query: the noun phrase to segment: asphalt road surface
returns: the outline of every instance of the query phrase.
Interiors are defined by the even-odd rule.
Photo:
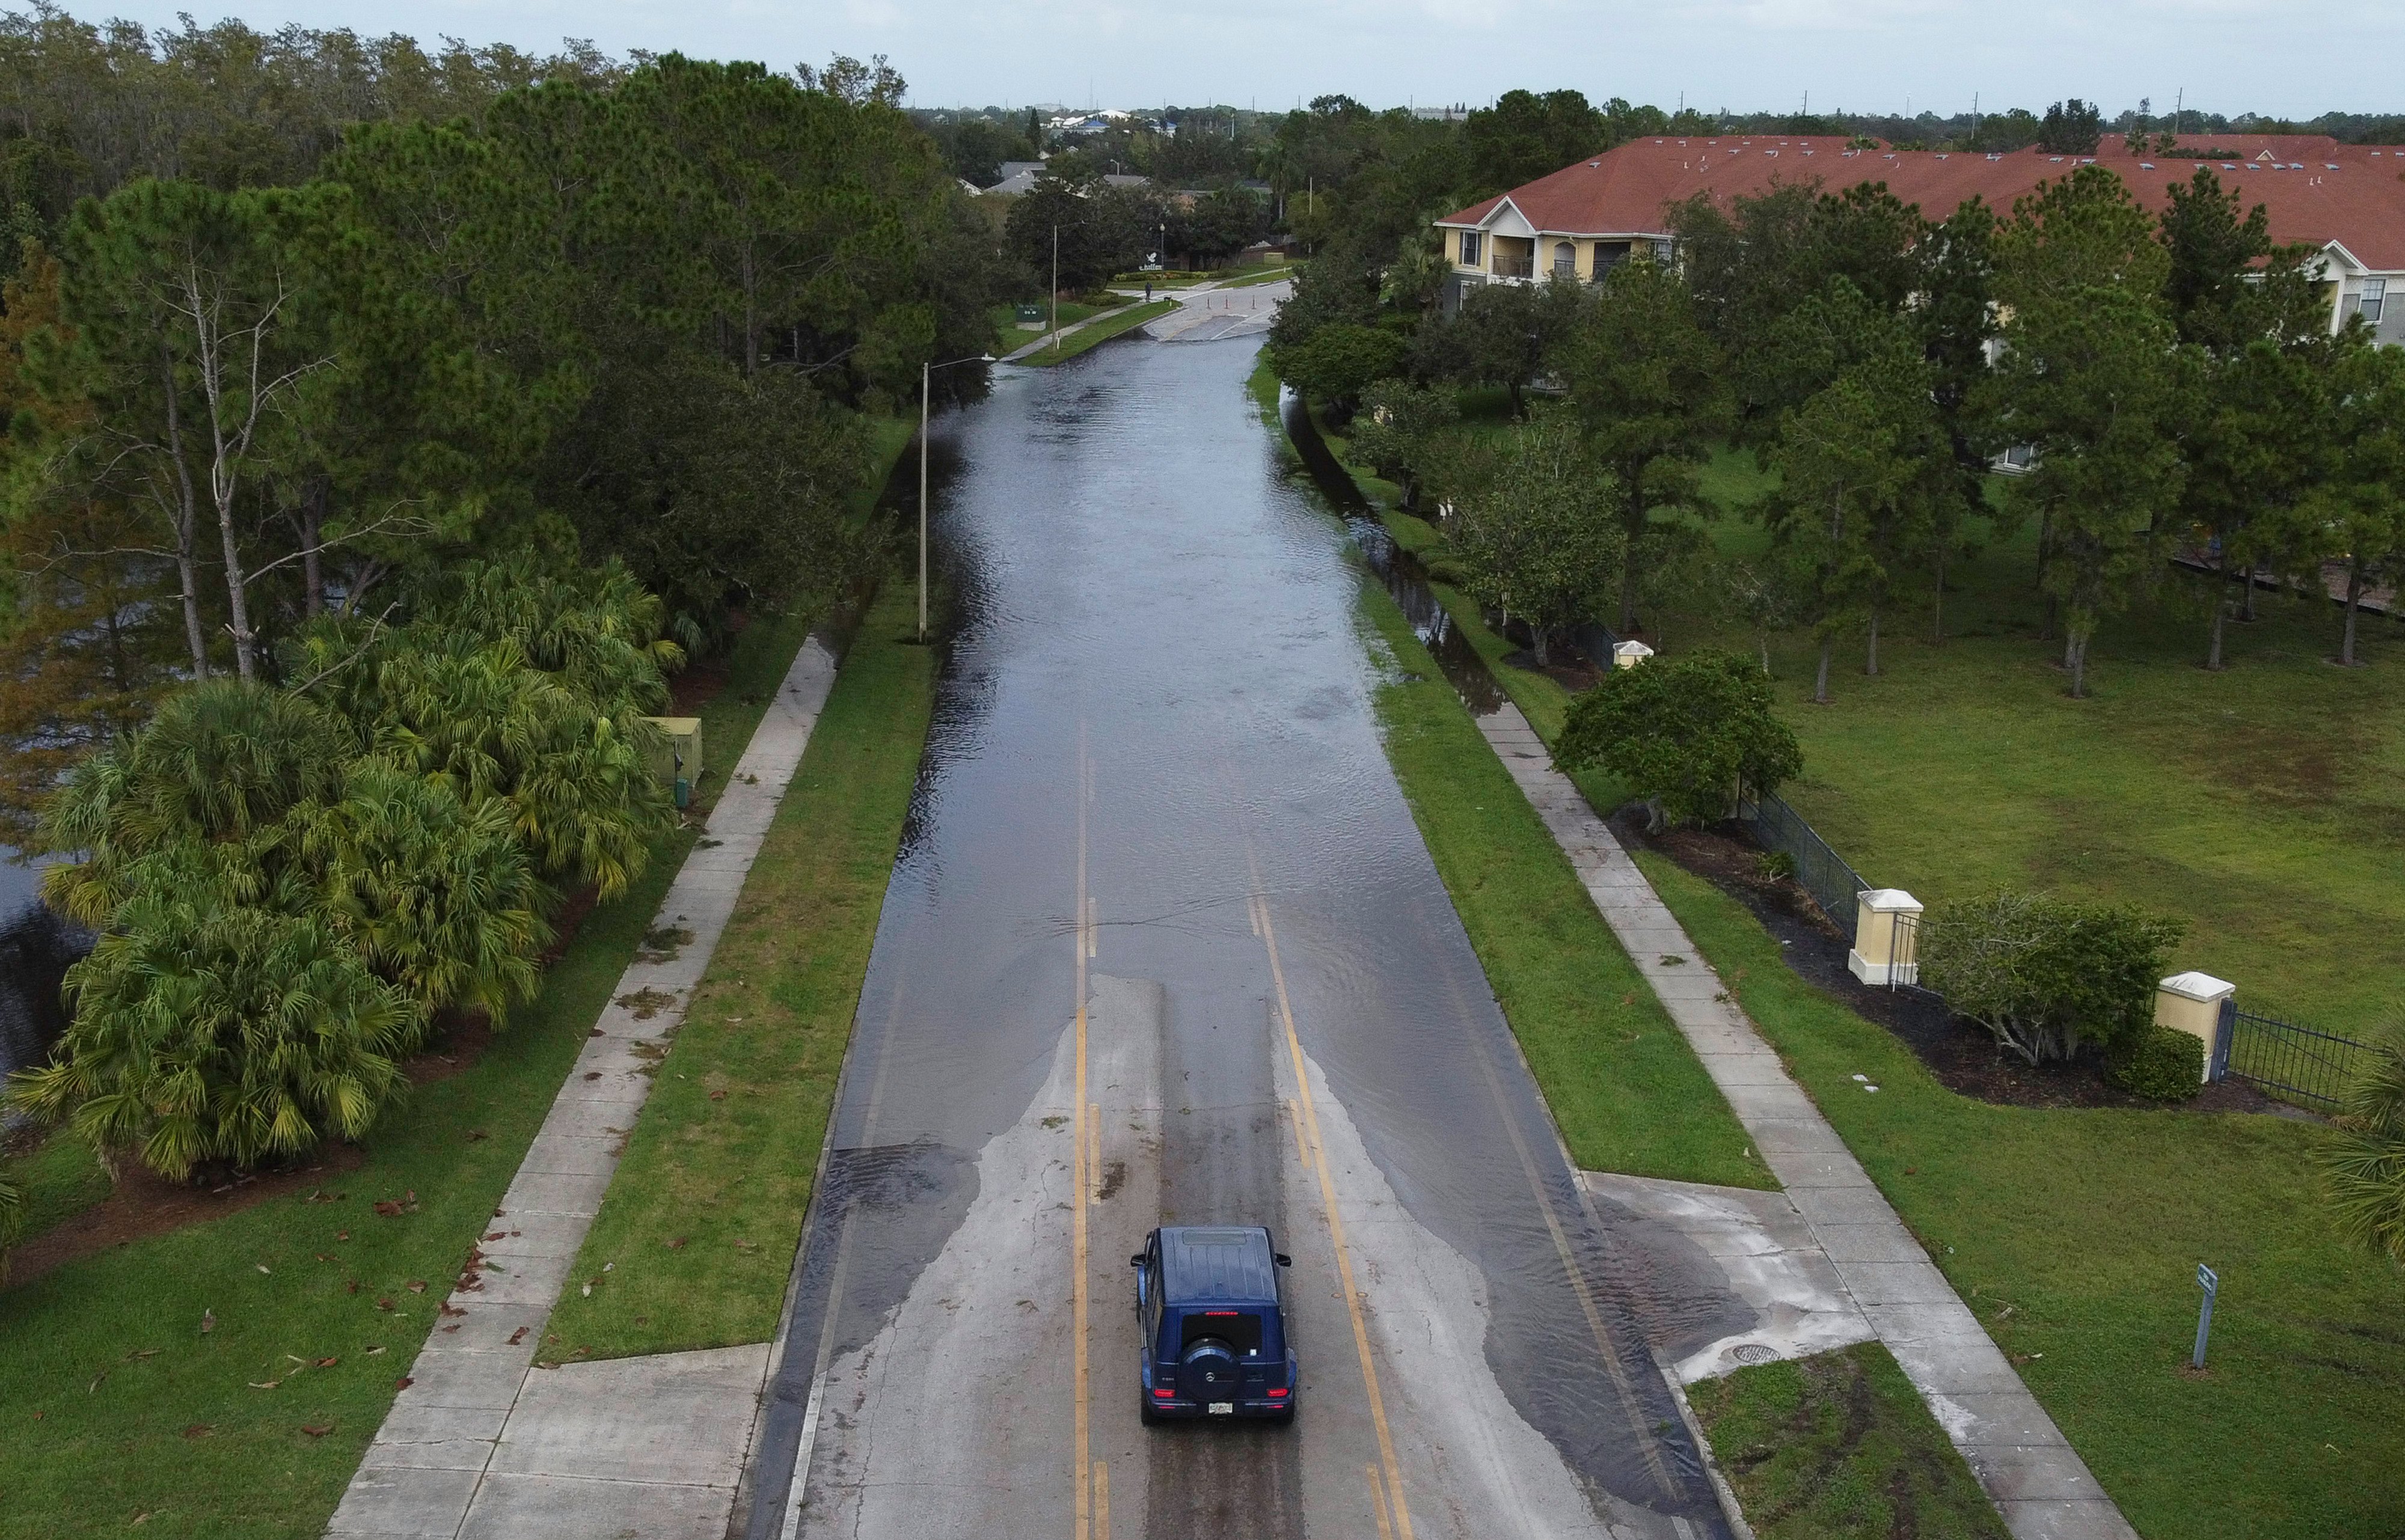
[[[934,733],[873,954],[754,1479],[751,1533],[919,1540],[1052,1536],[1618,1537],[1651,1540],[1726,1533],[1647,1339],[1709,1331],[1667,1264],[1608,1238],[1574,1177],[1380,749],[1344,527],[1286,474],[1242,387],[1258,343],[1243,338],[1199,345],[1126,339],[1053,371],[1002,371],[992,399],[938,424],[937,527],[957,615]],[[1289,1331],[1304,1366],[1293,1426],[1139,1423],[1132,1254],[1160,1223],[1268,1224],[1287,1253]]]

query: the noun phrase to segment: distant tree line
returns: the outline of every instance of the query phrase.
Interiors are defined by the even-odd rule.
[[[2090,163],[2046,183],[2004,213],[1975,200],[1934,219],[1872,182],[1839,190],[1793,184],[1720,205],[1701,197],[1672,211],[1676,262],[1623,261],[1600,282],[1473,287],[1451,316],[1432,303],[1440,269],[1408,235],[1380,263],[1358,231],[1330,241],[1271,333],[1281,375],[1343,418],[1367,408],[1360,449],[1418,497],[1449,503],[1472,591],[1529,622],[1538,641],[1594,613],[1630,632],[1647,603],[1675,595],[1749,618],[1760,631],[1806,627],[1820,643],[1814,698],[1827,699],[1837,645],[1860,639],[1865,673],[1878,673],[1881,625],[1909,586],[1926,590],[1934,635],[1943,639],[1946,571],[1974,545],[2035,525],[2045,635],[2059,641],[2070,693],[2086,694],[2089,645],[2101,621],[2159,582],[2173,552],[2206,553],[2222,576],[2201,654],[2219,669],[2226,619],[2250,610],[2260,574],[2318,592],[2328,563],[2343,574],[2335,661],[2353,665],[2362,594],[2405,573],[2405,351],[2374,348],[2359,318],[2333,332],[2310,248],[2275,248],[2264,216],[2201,168],[2151,217],[2112,172]],[[1702,535],[1698,468],[1723,444],[1749,449],[1776,480],[1751,511],[1772,538],[1765,557],[1722,557]],[[1554,381],[1563,399],[1502,444],[1457,429],[1427,397],[1481,385],[1520,393],[1536,379]],[[2009,450],[2027,461],[2025,474],[1991,479],[1990,463]],[[1616,582],[1596,581],[1604,542]]]

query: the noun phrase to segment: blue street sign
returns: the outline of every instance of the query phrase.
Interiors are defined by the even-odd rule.
[[[2200,1263],[2197,1273],[2197,1281],[2202,1292],[2199,1323],[2192,1357],[2192,1367],[2200,1371],[2204,1367],[2208,1334],[2218,1284],[2217,1273],[2208,1266]]]

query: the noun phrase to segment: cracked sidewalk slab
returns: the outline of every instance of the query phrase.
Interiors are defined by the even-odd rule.
[[[626,966],[495,1214],[481,1233],[464,1284],[453,1291],[328,1527],[328,1540],[591,1539],[719,1540],[728,1523],[769,1360],[767,1343],[549,1367],[534,1364],[550,1313],[600,1204],[660,1061],[734,909],[739,888],[806,749],[837,674],[837,660],[815,637],[804,643],[652,922],[644,949]]]

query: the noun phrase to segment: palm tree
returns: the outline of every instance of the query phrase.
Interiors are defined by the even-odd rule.
[[[46,809],[39,827],[38,847],[84,859],[52,867],[45,876],[45,894],[55,908],[88,926],[99,927],[134,891],[126,875],[134,862],[185,842],[274,843],[276,824],[298,804],[338,795],[342,763],[356,750],[339,723],[302,696],[231,678],[203,681],[169,698],[148,726],[80,765]]]
[[[66,985],[76,1014],[49,1064],[19,1073],[11,1101],[40,1118],[65,1121],[105,1151],[131,1151],[160,1174],[182,1181],[205,1162],[245,1166],[300,1155],[331,1137],[356,1139],[406,1089],[396,1057],[420,1028],[420,1013],[401,990],[374,976],[330,926],[315,918],[217,903],[208,862],[189,846],[144,859],[129,875],[139,894],[120,908],[91,955],[70,970]]]
[[[2349,1241],[2384,1253],[2394,1262],[2405,1267],[2405,1014],[2400,1014],[2373,1043],[2370,1061],[2356,1077],[2341,1124],[2342,1134],[2326,1157],[2339,1229]]]
[[[547,895],[512,832],[509,805],[497,798],[469,808],[446,788],[383,759],[367,759],[350,767],[341,801],[308,812],[299,844],[320,874],[314,908],[379,976],[401,987],[426,1015],[453,1003],[484,1010],[499,1026],[512,1004],[532,998],[539,981],[534,959],[551,934],[541,917]]]

